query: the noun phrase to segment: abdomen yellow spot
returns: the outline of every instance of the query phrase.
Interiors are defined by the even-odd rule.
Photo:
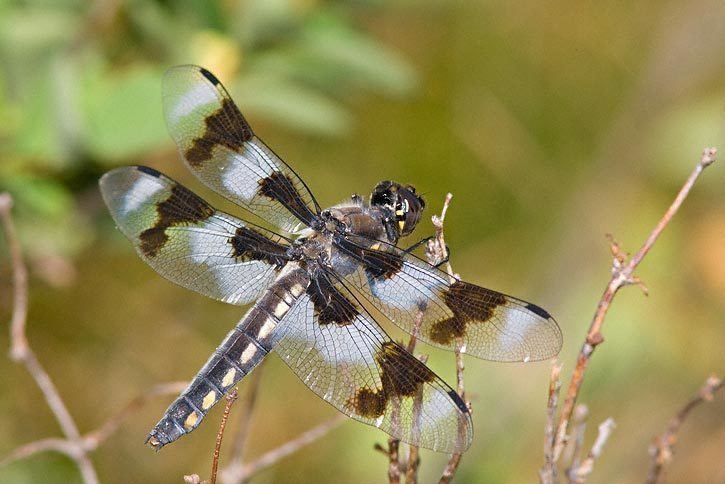
[[[236,370],[235,368],[231,368],[225,374],[221,383],[223,387],[227,387],[233,384],[235,375],[236,375]]]
[[[248,362],[255,354],[257,350],[257,347],[253,344],[250,343],[244,350],[241,355],[240,360],[241,363],[244,364]]]
[[[192,411],[187,417],[184,422],[184,428],[187,430],[191,430],[196,424],[199,418],[196,412]]]
[[[204,398],[202,404],[202,409],[205,410],[209,409],[215,403],[216,399],[216,393],[214,390],[210,390]]]

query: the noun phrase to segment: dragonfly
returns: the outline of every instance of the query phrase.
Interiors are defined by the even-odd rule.
[[[369,311],[371,307],[406,332],[431,345],[449,350],[464,348],[467,354],[490,361],[524,362],[548,359],[560,352],[563,337],[555,320],[540,306],[454,278],[397,244],[413,232],[426,204],[413,186],[387,181],[379,182],[367,199],[357,195],[337,205],[322,209],[301,177],[257,136],[220,81],[208,69],[186,64],[169,69],[163,80],[163,107],[168,128],[188,169],[205,185],[245,210],[245,219],[215,209],[197,194],[147,165],[118,167],[104,174],[99,182],[102,196],[120,231],[130,240],[141,259],[166,279],[205,296],[234,305],[252,305],[150,432],[146,442],[157,450],[194,430],[218,401],[272,351],[317,395],[352,419],[374,426],[403,442],[444,453],[463,453],[471,444],[474,430],[468,406],[454,389],[385,332]]]

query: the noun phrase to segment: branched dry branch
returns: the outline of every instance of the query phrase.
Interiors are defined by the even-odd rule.
[[[697,394],[678,411],[676,415],[671,418],[664,432],[660,435],[654,438],[649,450],[652,460],[647,479],[647,484],[652,484],[663,481],[664,476],[664,468],[671,462],[674,451],[674,447],[677,441],[677,434],[681,426],[692,410],[702,403],[712,401],[716,393],[723,388],[724,382],[717,376],[711,375],[700,389]]]
[[[601,455],[604,446],[615,427],[615,423],[612,418],[608,418],[599,425],[597,437],[586,457],[580,462],[578,456],[567,473],[569,478],[570,482],[577,484],[583,483],[589,476],[592,472],[595,460]],[[582,430],[581,435],[583,440],[584,431]],[[579,447],[581,450],[581,442]]]
[[[82,446],[80,433],[75,423],[51,379],[30,347],[25,332],[28,310],[28,287],[27,270],[23,261],[21,248],[12,217],[13,199],[8,193],[1,193],[0,198],[0,217],[10,253],[13,273],[13,311],[10,325],[11,359],[24,365],[42,392],[48,406],[55,417],[68,443],[66,454],[76,462],[85,483],[98,483],[97,474],[87,454]]]
[[[0,467],[41,452],[52,451],[64,454],[75,462],[85,483],[89,484],[98,483],[98,477],[89,456],[97,447],[111,436],[128,416],[142,406],[150,397],[167,393],[176,394],[185,387],[186,383],[168,383],[155,386],[147,392],[131,401],[124,409],[111,417],[97,429],[82,436],[76,424],[49,375],[39,361],[29,344],[26,333],[28,309],[28,283],[27,270],[23,260],[21,248],[12,217],[13,199],[8,193],[0,193],[0,220],[9,250],[13,277],[13,303],[10,327],[10,358],[24,366],[40,389],[47,404],[60,426],[65,438],[53,438],[41,439],[18,447],[0,460]]]
[[[604,341],[601,329],[610,306],[616,294],[621,287],[628,285],[638,285],[646,292],[646,288],[634,272],[678,210],[697,180],[705,169],[715,161],[717,150],[713,148],[706,148],[699,161],[670,206],[635,255],[631,257],[622,252],[618,244],[610,238],[613,260],[612,275],[599,302],[578,357],[577,362],[567,389],[566,397],[559,418],[557,431],[554,437],[553,455],[545,455],[545,463],[540,472],[541,482],[556,482],[556,465],[569,439],[567,432],[588,365],[595,348]]]

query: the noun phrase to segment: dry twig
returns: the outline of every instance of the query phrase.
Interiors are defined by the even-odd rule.
[[[418,447],[411,445],[406,463],[401,462],[399,449],[400,441],[391,437],[388,441],[388,448],[384,449],[378,444],[374,448],[386,455],[389,461],[388,472],[388,479],[391,484],[399,484],[403,469],[405,471],[406,483],[417,483],[417,474],[420,462]],[[443,228],[444,220],[452,198],[452,194],[448,193],[444,201],[440,216],[434,214],[431,219],[435,229],[435,235],[427,242],[425,252],[426,258],[429,263],[436,266],[445,261],[447,272],[451,281],[454,282],[457,277],[447,259],[449,254],[445,242]],[[463,378],[464,366],[462,354],[466,351],[460,341],[455,353],[456,357],[457,383],[457,390],[461,398],[465,398],[464,393],[465,387]],[[455,473],[461,458],[461,454],[453,454],[446,467],[441,478],[441,482],[449,482]],[[420,312],[406,348],[412,355],[416,346],[419,328],[422,323],[423,314]],[[425,363],[427,356],[422,355],[419,359]],[[470,403],[466,404],[470,407]]]
[[[702,403],[712,401],[716,393],[723,388],[724,382],[717,376],[711,375],[693,398],[683,406],[669,422],[665,431],[654,439],[650,449],[650,453],[652,460],[647,479],[647,484],[653,484],[659,482],[663,479],[663,473],[665,466],[671,462],[673,455],[679,429],[687,417],[693,409]]]
[[[541,480],[546,484],[552,484],[556,478],[556,469],[553,457],[553,452],[555,436],[555,425],[556,411],[561,385],[560,374],[562,365],[558,360],[554,360],[551,371],[547,404],[547,421],[545,429],[545,437],[544,448],[545,464],[540,473]],[[551,476],[552,481],[545,481],[546,476]]]
[[[435,238],[429,241],[428,248],[429,252],[436,255],[438,263],[448,257],[448,253],[443,230],[443,226],[448,208],[452,198],[452,194],[448,193],[445,199],[442,211],[440,217],[433,216],[432,220],[435,228]],[[465,402],[464,365],[463,355],[465,352],[465,346],[462,340],[459,340],[455,351],[457,392]],[[445,467],[439,482],[442,484],[450,482],[453,478],[461,461],[462,454],[453,454]],[[452,284],[459,276],[455,274],[449,261],[446,261],[446,271]],[[466,405],[471,408],[470,402],[466,401]]]
[[[570,481],[573,481],[572,474],[572,469],[578,468],[581,459],[581,455],[583,451],[584,441],[589,414],[589,410],[587,406],[583,404],[578,404],[574,410],[573,417],[574,439],[565,449],[565,453],[568,451],[565,461],[571,463],[566,473]]]
[[[25,331],[28,311],[28,285],[27,270],[23,261],[20,243],[16,233],[12,217],[13,198],[7,193],[1,193],[0,198],[0,217],[10,253],[13,273],[13,309],[10,330],[11,347],[10,356],[13,360],[24,365],[42,392],[48,406],[55,417],[68,443],[68,450],[66,454],[74,460],[83,478],[85,483],[98,483],[97,474],[87,454],[82,446],[80,433],[52,380],[39,361],[29,345]]]
[[[219,458],[221,446],[226,425],[230,412],[232,406],[238,398],[238,389],[235,387],[226,397],[226,403],[216,440],[215,449],[214,449],[212,465],[210,481],[211,484],[216,484]]]
[[[583,483],[588,478],[592,471],[595,460],[601,455],[604,446],[615,427],[615,423],[612,418],[608,418],[599,425],[597,437],[586,457],[583,461],[579,462],[579,456],[576,457],[571,467],[567,472],[570,482],[577,484]],[[584,430],[582,428],[581,437],[583,441]],[[581,441],[578,448],[581,449]]]
[[[186,383],[168,383],[156,386],[130,402],[123,410],[110,418],[97,429],[82,436],[76,424],[49,375],[39,361],[28,342],[26,332],[28,309],[28,283],[27,270],[23,260],[21,248],[12,217],[13,200],[8,193],[1,193],[0,198],[0,219],[10,253],[13,278],[13,299],[12,318],[10,324],[10,358],[24,366],[40,389],[47,404],[64,434],[64,438],[50,438],[42,439],[20,446],[0,460],[0,467],[41,452],[52,451],[64,454],[75,462],[85,483],[98,483],[98,476],[88,455],[113,434],[124,420],[147,401],[152,396],[169,393],[176,394],[185,387]]]
[[[639,286],[646,292],[646,287],[634,272],[678,210],[697,180],[704,170],[715,161],[717,150],[713,148],[706,148],[699,161],[670,206],[635,255],[630,258],[620,250],[619,246],[614,240],[610,240],[613,257],[612,275],[599,302],[578,357],[577,362],[567,389],[566,397],[559,418],[557,431],[554,440],[553,456],[554,466],[547,461],[540,472],[541,482],[555,482],[555,466],[568,440],[567,432],[588,365],[595,348],[604,341],[601,329],[610,306],[616,294],[621,287],[634,284]]]
[[[241,417],[234,443],[232,457],[227,467],[236,467],[240,468],[243,466],[246,444],[250,430],[252,417],[253,416],[258,395],[264,362],[264,359],[252,373],[245,398],[245,410]],[[242,481],[231,481],[236,484]]]
[[[419,451],[419,447],[413,445],[409,445],[407,464],[405,468],[406,484],[416,484],[418,481],[418,471],[420,463]],[[419,432],[422,401],[422,394],[419,393],[416,397],[413,408],[413,424],[416,429],[414,432]],[[415,327],[416,334],[422,322],[422,317],[424,315],[420,312]],[[419,355],[418,359],[424,364],[426,364],[428,359],[428,355]],[[414,349],[414,343],[409,350],[412,353]],[[411,337],[411,341],[414,342],[413,337]]]

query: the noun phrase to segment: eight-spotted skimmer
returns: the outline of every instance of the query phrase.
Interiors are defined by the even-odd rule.
[[[536,305],[456,279],[452,284],[445,273],[396,246],[399,238],[413,232],[425,204],[414,188],[385,180],[376,186],[368,202],[356,196],[349,201],[323,211],[301,178],[257,137],[220,82],[209,71],[192,65],[171,68],[163,80],[164,108],[167,125],[188,167],[205,184],[253,214],[279,228],[281,235],[214,209],[196,194],[155,170],[144,166],[118,168],[105,174],[100,182],[103,197],[120,230],[131,240],[141,258],[165,278],[207,296],[235,305],[255,303],[212,355],[185,391],[175,400],[148,436],[148,442],[157,449],[194,430],[214,404],[270,352],[275,351],[311,390],[345,414],[411,444],[446,453],[466,451],[472,439],[472,422],[466,405],[454,390],[383,331],[360,301],[364,299],[402,329],[435,346],[451,350],[461,343],[472,356],[495,361],[536,361],[557,355],[563,341],[559,327],[547,312]]]

